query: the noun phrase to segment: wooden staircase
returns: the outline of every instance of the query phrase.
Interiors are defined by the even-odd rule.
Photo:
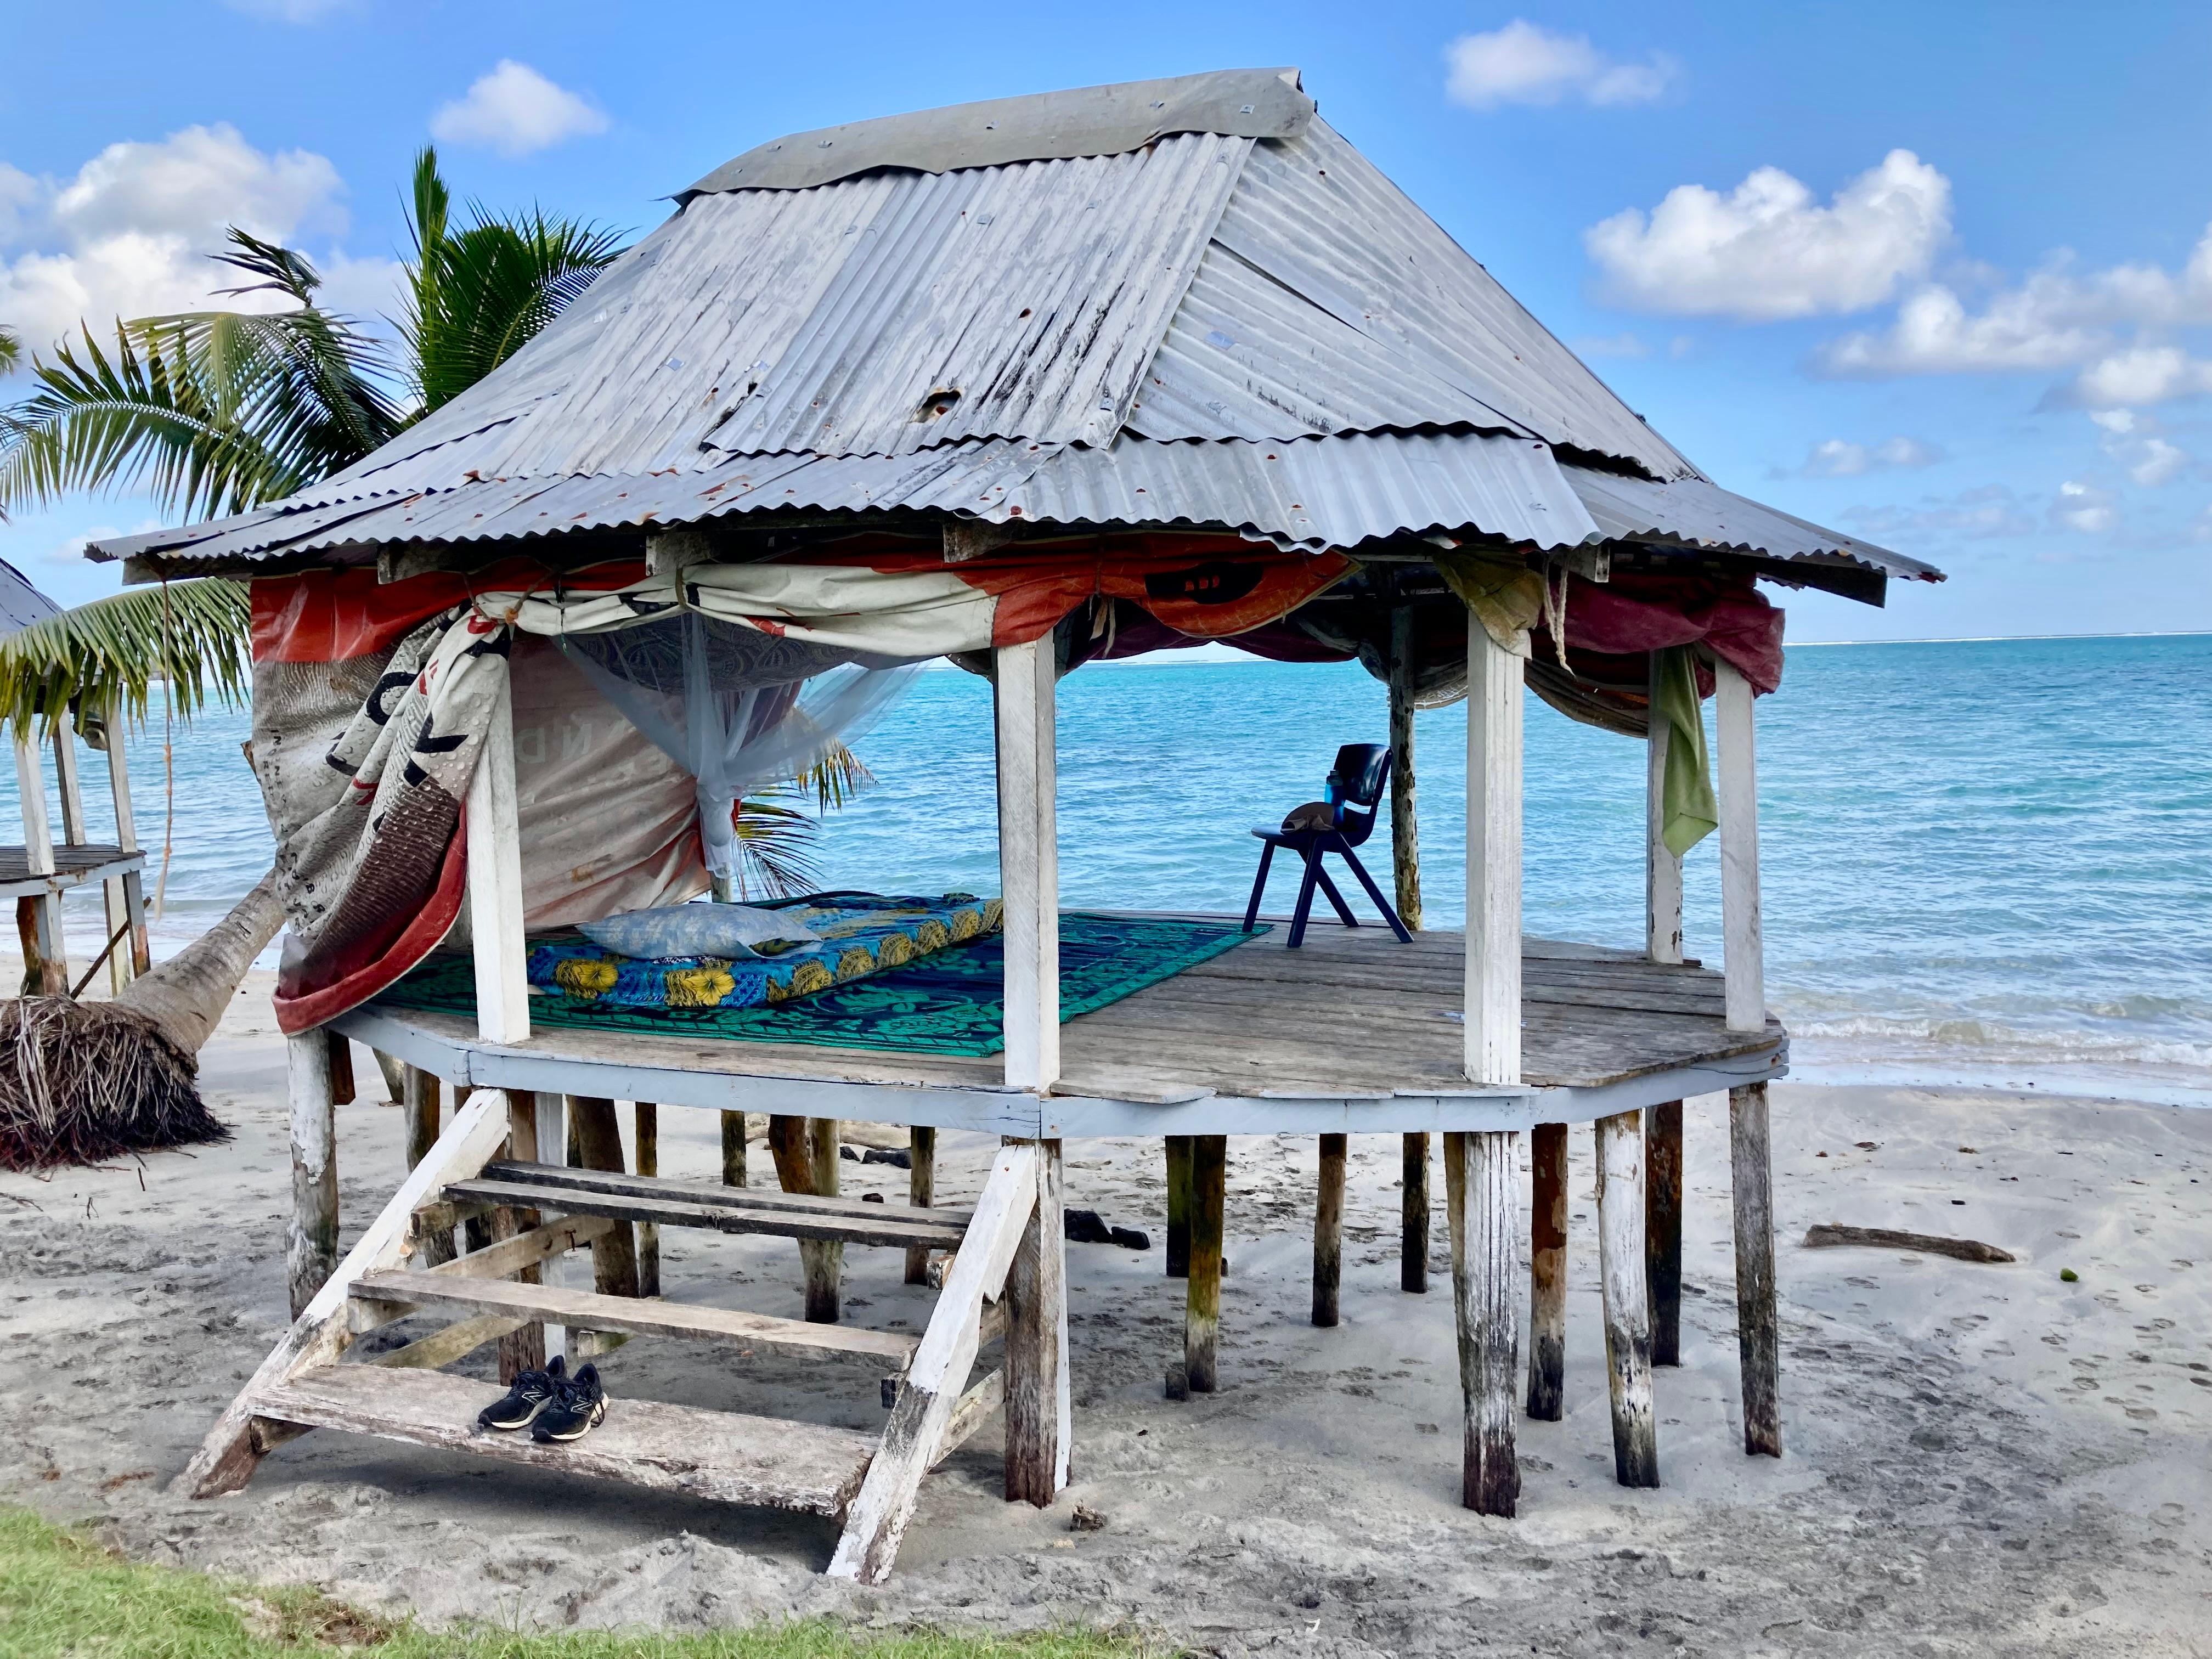
[[[975,1209],[911,1211],[848,1200],[505,1160],[506,1097],[486,1091],[469,1101],[210,1431],[176,1484],[197,1498],[240,1489],[270,1449],[313,1428],[334,1429],[728,1502],[818,1513],[845,1522],[830,1573],[876,1583],[888,1577],[923,1476],[1003,1405],[1008,1413],[1008,1493],[1047,1504],[1066,1482],[1067,1421],[1058,1158],[1038,1142],[1002,1146]],[[890,1417],[881,1434],[629,1398],[615,1400],[604,1424],[581,1440],[556,1446],[477,1427],[477,1415],[505,1390],[438,1369],[525,1323],[550,1321],[576,1331],[681,1337],[803,1358],[858,1358],[878,1368]],[[920,1337],[526,1282],[513,1276],[601,1239],[623,1221],[873,1246],[925,1246],[955,1252],[928,1326]],[[423,1267],[424,1240],[463,1216],[489,1211],[541,1218],[486,1249]],[[365,1360],[346,1357],[356,1336],[424,1312],[453,1316],[451,1324],[405,1346]],[[969,1384],[981,1345],[1004,1332],[1007,1364]]]

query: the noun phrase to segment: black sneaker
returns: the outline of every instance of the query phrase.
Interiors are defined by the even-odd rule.
[[[538,1443],[556,1443],[578,1440],[605,1420],[609,1402],[594,1365],[587,1363],[571,1378],[562,1380],[557,1385],[553,1401],[538,1417],[532,1427],[532,1438]]]
[[[517,1376],[507,1397],[482,1411],[477,1420],[480,1427],[499,1431],[516,1431],[530,1425],[554,1402],[560,1389],[567,1383],[564,1357],[556,1354],[545,1370],[525,1370]]]

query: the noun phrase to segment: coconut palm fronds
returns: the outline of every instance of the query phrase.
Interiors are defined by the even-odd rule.
[[[35,719],[45,723],[80,700],[93,712],[103,714],[115,699],[130,720],[145,720],[153,682],[166,681],[173,712],[187,718],[211,700],[234,706],[246,701],[250,684],[248,597],[244,584],[208,577],[131,588],[30,624],[0,641],[0,719],[21,728]]]

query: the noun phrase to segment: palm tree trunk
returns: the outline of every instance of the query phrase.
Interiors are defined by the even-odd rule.
[[[186,1054],[196,1054],[214,1030],[254,959],[283,926],[284,913],[276,896],[276,872],[272,870],[216,926],[176,955],[131,981],[113,1001],[153,1020],[167,1037]]]

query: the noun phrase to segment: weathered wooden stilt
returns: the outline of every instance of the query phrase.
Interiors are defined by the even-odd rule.
[[[1526,1403],[1527,1414],[1540,1421],[1561,1421],[1563,1411],[1568,1204],[1567,1125],[1554,1123],[1535,1125],[1531,1132],[1532,1209],[1530,1221],[1530,1335]]]
[[[25,994],[64,995],[70,987],[64,947],[58,898],[48,893],[19,898],[18,918],[25,958]],[[13,735],[21,811],[24,828],[27,871],[30,875],[51,875],[57,870],[39,749],[27,722],[15,724]]]
[[[1170,1278],[1187,1278],[1189,1273],[1192,1137],[1186,1135],[1164,1136],[1166,1194],[1165,1274]]]
[[[842,1242],[819,1242],[802,1245],[801,1251],[805,1282],[805,1319],[819,1324],[840,1322]],[[809,1155],[812,1191],[818,1195],[835,1196],[840,1189],[839,1125],[836,1119],[820,1118],[809,1120]]]
[[[936,1132],[933,1127],[915,1125],[909,1129],[909,1206],[918,1208],[931,1206],[933,1203]],[[927,1285],[930,1250],[927,1246],[909,1246],[905,1254],[904,1282],[910,1285]]]
[[[1745,1443],[1747,1454],[1780,1456],[1782,1449],[1778,1397],[1778,1333],[1771,1190],[1768,1089],[1765,1082],[1730,1091],[1731,1153],[1740,1357],[1743,1397]]]
[[[1334,1328],[1339,1322],[1342,1248],[1342,1230],[1346,1175],[1347,1135],[1326,1133],[1320,1136],[1319,1173],[1313,1248],[1312,1324],[1322,1328]]]
[[[1428,1291],[1431,1222],[1430,1190],[1431,1139],[1426,1132],[1405,1133],[1401,1142],[1401,1291],[1422,1295]]]
[[[622,1173],[625,1162],[614,1100],[609,1098],[571,1096],[565,1102],[571,1134],[579,1147],[579,1167]],[[617,1220],[592,1243],[595,1288],[599,1294],[635,1297],[639,1294],[637,1246],[632,1222]]]
[[[328,1036],[331,1082],[331,1096],[334,1105],[353,1104],[357,1097],[351,1043],[348,1038],[331,1031]]]
[[[1677,1101],[1652,1106],[1646,1113],[1645,1138],[1646,1184],[1646,1255],[1652,1335],[1652,1364],[1662,1366],[1679,1366],[1681,1290],[1681,1257],[1683,1126],[1682,1103]]]
[[[1010,1142],[1037,1148],[1038,1196],[1007,1279],[1008,1316],[1006,1340],[1006,1498],[1048,1508],[1066,1484],[1071,1420],[1060,1141]]]
[[[406,1121],[406,1163],[410,1170],[416,1167],[437,1141],[441,1129],[441,1081],[436,1076],[413,1066],[405,1066],[402,1072],[401,1098]],[[421,1237],[422,1267],[438,1266],[454,1258],[454,1238],[451,1228],[431,1230]]]
[[[532,1322],[500,1337],[498,1346],[498,1373],[501,1383],[510,1383],[524,1370],[543,1369],[546,1363],[546,1334],[544,1323]],[[518,1162],[537,1162],[538,1155],[537,1096],[530,1091],[507,1090],[506,1093],[508,1125],[507,1156]],[[538,1211],[502,1207],[492,1212],[491,1231],[493,1243],[510,1238],[538,1224]],[[520,1283],[542,1284],[541,1268],[532,1264],[514,1275]]]
[[[1389,737],[1391,753],[1391,823],[1396,908],[1401,921],[1411,932],[1422,930],[1422,909],[1417,810],[1414,740],[1413,609],[1408,603],[1396,605],[1391,613],[1391,651],[1389,690]]]
[[[1189,1389],[1194,1393],[1212,1393],[1218,1389],[1218,1348],[1225,1195],[1225,1135],[1189,1136],[1191,1151],[1188,1276],[1187,1293],[1185,1369]]]
[[[660,1296],[659,1226],[655,1223],[638,1223],[636,1228],[638,1295],[648,1298]],[[637,1174],[643,1178],[658,1176],[657,1103],[634,1102]]]
[[[1514,1155],[1510,1132],[1447,1133],[1444,1137],[1448,1223],[1451,1241],[1455,1325],[1463,1401],[1463,1504],[1482,1514],[1510,1517],[1516,1512],[1519,1481],[1515,1439],[1514,1373],[1517,1359],[1516,1300],[1511,1285],[1516,1254],[1514,1244]]]
[[[297,1319],[337,1265],[338,1203],[329,1036],[319,1029],[289,1036],[287,1045],[293,1204],[287,1263],[290,1306]]]
[[[724,1185],[742,1188],[748,1184],[746,1114],[740,1111],[724,1111],[720,1114],[721,1137],[721,1180]]]
[[[110,955],[111,990],[119,994],[130,978],[150,970],[150,949],[144,912],[142,873],[135,871],[104,883],[106,928],[110,936],[127,927],[130,935],[125,945]],[[125,742],[125,724],[123,700],[119,693],[109,708],[105,722],[108,773],[117,824],[117,845],[125,852],[138,851]]]
[[[1650,1346],[1644,1231],[1644,1208],[1641,1113],[1632,1111],[1598,1120],[1595,1125],[1601,1275],[1617,1481],[1625,1486],[1656,1487],[1659,1480],[1650,1354]]]

